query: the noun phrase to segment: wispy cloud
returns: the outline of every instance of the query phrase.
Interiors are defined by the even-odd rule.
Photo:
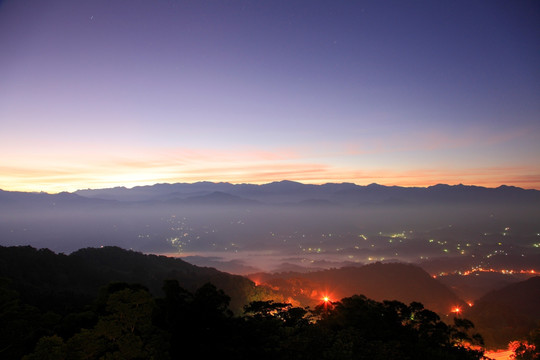
[[[294,146],[268,148],[242,145],[232,148],[209,147],[201,148],[179,147],[139,147],[115,146],[101,147],[90,144],[69,145],[41,144],[37,147],[24,147],[0,159],[0,188],[14,190],[48,191],[54,192],[92,187],[131,186],[164,182],[176,182],[217,181],[263,183],[285,179],[311,183],[340,182],[352,182],[360,184],[379,183],[388,185],[427,186],[439,183],[455,184],[460,183],[493,186],[504,184],[540,189],[540,163],[499,161],[500,166],[490,166],[493,162],[480,166],[475,162],[456,160],[446,163],[432,156],[429,164],[416,161],[405,163],[403,157],[382,156],[416,151],[428,154],[440,149],[455,149],[459,151],[475,146],[484,147],[494,143],[513,143],[517,140],[528,138],[526,131],[481,133],[473,130],[465,134],[450,134],[434,131],[415,134],[392,134],[385,138],[369,138],[345,145],[328,141],[317,145],[301,143]]]
[[[59,191],[91,187],[103,187],[124,185],[130,186],[160,182],[171,182],[184,181],[189,182],[205,180],[241,182],[262,182],[266,179],[276,180],[281,176],[295,175],[295,179],[302,180],[302,175],[320,173],[326,165],[314,164],[292,163],[299,155],[290,149],[280,149],[272,151],[249,148],[240,148],[227,151],[222,150],[177,148],[175,149],[123,149],[107,152],[106,150],[86,151],[79,150],[42,154],[38,152],[29,157],[26,153],[20,157],[14,156],[0,160],[0,189]]]
[[[58,192],[87,188],[99,188],[117,186],[132,186],[165,182],[225,181],[236,183],[264,183],[286,179],[309,183],[344,182],[353,182],[359,184],[378,183],[388,185],[415,186],[427,186],[439,183],[457,184],[459,183],[481,185],[491,187],[507,184],[540,189],[540,166],[518,166],[446,168],[442,166],[425,168],[389,169],[383,164],[376,166],[340,166],[322,161],[306,161],[296,151],[286,150],[274,152],[260,151],[256,149],[227,151],[187,149],[167,149],[161,150],[134,151],[130,157],[127,152],[97,157],[78,154],[65,154],[60,158],[37,157],[34,162],[27,160],[19,162],[14,158],[0,162],[0,188],[13,190]]]

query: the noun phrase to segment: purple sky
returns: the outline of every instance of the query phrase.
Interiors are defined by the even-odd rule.
[[[439,183],[497,186],[503,184],[540,189],[540,1],[261,1],[9,0],[0,3],[0,188],[7,190],[57,191],[164,182],[225,181],[261,183],[285,179],[308,183],[343,182],[423,186]]]

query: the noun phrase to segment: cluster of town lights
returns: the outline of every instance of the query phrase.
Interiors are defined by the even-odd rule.
[[[432,275],[433,278],[437,278],[437,276],[446,276],[452,274],[467,276],[479,272],[495,273],[499,273],[507,275],[518,274],[531,274],[533,275],[539,273],[539,271],[531,269],[532,270],[511,270],[505,269],[499,270],[491,268],[489,269],[478,267],[470,270],[462,271],[457,271],[457,270],[452,273],[445,272],[441,272],[437,275]]]

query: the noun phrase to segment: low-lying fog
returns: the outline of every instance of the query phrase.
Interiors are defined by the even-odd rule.
[[[504,257],[517,267],[527,267],[532,255],[539,255],[540,225],[538,210],[530,207],[478,206],[391,205],[337,206],[325,204],[305,205],[182,205],[155,203],[114,203],[80,207],[67,205],[35,208],[20,206],[1,206],[0,211],[0,237],[2,245],[29,245],[39,248],[46,247],[56,252],[69,253],[81,248],[113,245],[142,252],[181,257],[197,265],[212,266],[222,270],[243,274],[263,270],[295,270],[297,266],[316,268],[338,267],[343,265],[395,260],[418,263],[441,257],[453,257],[454,263],[485,264]]]

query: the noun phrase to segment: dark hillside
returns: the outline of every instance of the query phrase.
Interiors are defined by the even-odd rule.
[[[163,281],[167,279],[175,279],[187,290],[193,291],[207,282],[211,282],[231,296],[231,310],[238,311],[250,301],[256,299],[258,290],[251,281],[243,277],[221,272],[215,269],[195,266],[180,259],[170,258],[164,256],[148,255],[115,247],[88,248],[77,251],[69,255],[58,254],[46,249],[36,249],[25,245],[25,247],[0,247],[0,277],[11,279],[13,288],[20,293],[23,301],[32,305],[61,312],[69,310],[62,307],[66,304],[85,304],[95,297],[101,287],[111,282],[139,283],[147,287],[154,296],[161,296]],[[40,298],[40,304],[32,300]]]
[[[469,311],[465,313],[465,316],[474,322],[479,332],[481,332],[488,346],[497,347],[505,347],[509,341],[524,337],[533,329],[538,326],[540,319],[540,276],[536,276],[524,281],[508,285],[500,289],[490,292],[478,300],[473,307]]]
[[[406,303],[416,301],[441,314],[448,314],[453,307],[466,305],[448,288],[439,282],[418,266],[399,263],[376,263],[358,267],[348,267],[305,273],[257,274],[249,277],[270,285],[289,296],[309,298],[313,301],[318,301],[325,294],[335,298],[339,298],[356,294],[361,294],[378,301],[387,300],[396,300]]]

